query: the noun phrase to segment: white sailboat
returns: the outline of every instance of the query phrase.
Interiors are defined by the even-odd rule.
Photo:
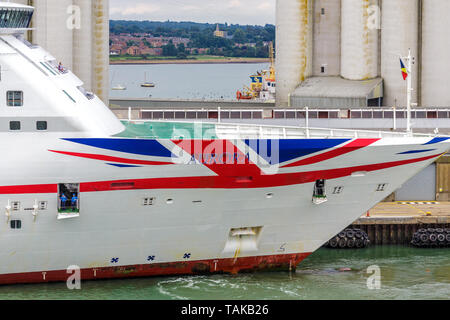
[[[118,84],[116,85],[111,87],[112,90],[125,90],[127,89],[126,86],[120,85],[122,84]],[[115,71],[113,74],[113,78],[111,82],[114,81],[115,75]]]
[[[151,82],[148,82],[147,79],[147,73],[145,73],[145,82],[141,84],[141,87],[152,88],[150,87],[155,87],[155,84]]]

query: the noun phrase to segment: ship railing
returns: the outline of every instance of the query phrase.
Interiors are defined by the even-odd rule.
[[[252,139],[256,138],[263,139],[290,139],[313,138],[329,139],[334,138],[348,138],[352,139],[361,138],[395,138],[410,137],[411,135],[406,132],[391,132],[367,130],[328,128],[299,127],[289,126],[264,125],[256,124],[241,124],[194,121],[193,125],[211,125],[215,127],[216,135],[221,138],[228,139],[238,138],[241,139]],[[166,120],[122,120],[122,121],[136,124],[150,122],[175,123],[186,124],[186,121]],[[437,134],[413,133],[412,137],[434,137],[438,136]]]
[[[216,131],[218,136],[223,137],[230,137],[248,138],[257,137],[262,139],[279,138],[287,139],[302,138],[320,138],[324,139],[335,138],[391,138],[409,137],[408,133],[404,132],[390,132],[363,130],[342,129],[328,128],[315,128],[299,127],[277,126],[255,125],[229,124],[222,124],[216,124]],[[414,137],[431,137],[436,136],[431,134],[413,134]]]

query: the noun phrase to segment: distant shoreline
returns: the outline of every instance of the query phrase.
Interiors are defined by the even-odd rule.
[[[263,58],[224,58],[222,59],[212,59],[188,60],[190,59],[182,60],[175,59],[165,60],[155,60],[157,59],[151,60],[110,60],[110,65],[135,65],[158,64],[226,64],[249,63],[269,63],[271,59]]]

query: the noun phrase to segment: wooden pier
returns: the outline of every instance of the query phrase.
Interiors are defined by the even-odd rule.
[[[369,212],[358,219],[352,224],[351,228],[359,228],[367,233],[372,245],[404,244],[405,245],[410,243],[414,233],[421,228],[450,228],[450,202],[384,202],[371,209]]]

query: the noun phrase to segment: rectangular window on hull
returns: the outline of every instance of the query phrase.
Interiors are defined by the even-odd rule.
[[[40,201],[38,205],[39,206],[39,210],[46,210],[48,205],[47,201]]]
[[[12,220],[11,219],[10,224],[11,229],[21,229],[21,220]]]
[[[379,184],[377,187],[376,191],[379,192],[384,192],[388,185],[389,184],[385,183],[383,184]]]
[[[19,211],[20,209],[20,202],[18,201],[15,201],[11,202],[11,210],[14,211]]]
[[[19,107],[23,106],[23,92],[21,91],[7,91],[7,106],[14,107]]]
[[[80,210],[79,189],[80,185],[77,183],[62,183],[58,185],[58,213],[69,214],[78,214]]]
[[[325,186],[326,182],[325,180],[321,179],[322,180],[317,180],[314,185],[313,196],[313,203],[315,204],[319,204],[323,203],[327,201],[326,190]]]
[[[153,197],[149,198],[143,198],[142,203],[143,206],[152,206],[154,204],[155,198]]]
[[[339,187],[335,187],[333,191],[333,194],[341,194],[343,191],[344,187],[342,186],[337,186]]]

